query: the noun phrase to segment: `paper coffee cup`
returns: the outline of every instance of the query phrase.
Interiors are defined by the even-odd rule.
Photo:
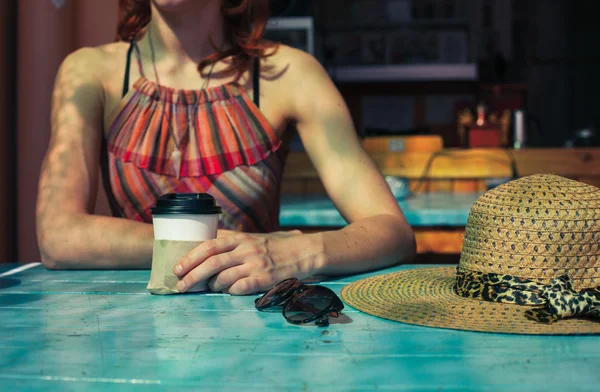
[[[172,193],[161,196],[157,201],[156,205],[151,210],[153,218],[154,240],[161,240],[186,241],[203,241],[216,238],[218,227],[218,217],[221,212],[221,208],[217,206],[214,197],[206,193],[184,193],[176,194]]]
[[[176,285],[179,279],[173,272],[173,268],[180,258],[204,241],[216,238],[218,227],[218,219],[221,209],[211,195],[204,193],[185,193],[183,194],[168,194],[161,196],[151,210],[153,218],[154,240],[151,275],[147,288],[152,294],[177,294]],[[187,292],[207,290],[206,282],[202,282]]]

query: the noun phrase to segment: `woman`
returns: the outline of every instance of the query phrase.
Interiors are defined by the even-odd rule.
[[[244,294],[265,290],[289,276],[301,278],[316,274],[346,274],[384,267],[411,259],[415,252],[414,235],[384,180],[360,144],[343,100],[319,62],[306,53],[283,45],[277,47],[260,39],[267,17],[267,0],[121,0],[120,41],[95,48],[85,48],[68,55],[58,72],[53,97],[51,142],[41,172],[37,214],[38,238],[44,264],[49,269],[91,268],[149,268],[154,240],[149,210],[158,195],[173,192],[209,192],[224,209],[217,239],[203,243],[184,257],[175,267],[181,292],[207,282],[210,290]],[[278,232],[279,191],[290,127],[296,129],[327,191],[349,225],[341,230],[310,234]],[[103,164],[104,178],[114,217],[92,216],[97,191],[99,159]]]

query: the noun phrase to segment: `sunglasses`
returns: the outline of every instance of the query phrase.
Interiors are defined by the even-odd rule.
[[[291,278],[283,281],[272,288],[261,297],[255,300],[255,306],[258,311],[277,311],[281,310],[284,318],[289,322],[296,325],[305,324],[313,322],[318,326],[324,327],[329,325],[329,317],[339,317],[344,306],[341,300],[333,291],[326,287],[315,285],[305,285],[295,278]]]

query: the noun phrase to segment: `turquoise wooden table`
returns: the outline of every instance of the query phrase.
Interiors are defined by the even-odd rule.
[[[47,271],[35,263],[12,272],[15,265],[0,267],[0,391],[73,391],[159,390],[260,391],[305,390],[315,391],[416,390],[449,391],[516,390],[539,391],[598,391],[600,387],[600,338],[592,336],[564,337],[498,335],[437,329],[400,324],[366,315],[347,307],[344,318],[326,328],[287,324],[279,313],[258,313],[253,306],[254,296],[239,297],[217,294],[200,294],[173,296],[152,296],[145,291],[149,271]],[[348,282],[370,274],[327,281],[323,283],[337,292]],[[420,266],[402,266],[390,271]]]
[[[448,226],[455,227],[465,227],[469,212],[472,205],[482,193],[448,193],[438,192],[413,195],[398,201],[410,225],[414,227]],[[283,227],[338,227],[345,226],[346,222],[335,207],[331,200],[326,195],[308,195],[304,196],[284,195],[281,200],[280,223]]]

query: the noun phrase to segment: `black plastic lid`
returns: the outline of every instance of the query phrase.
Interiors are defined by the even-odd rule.
[[[162,196],[158,199],[155,206],[151,208],[151,212],[153,215],[164,214],[221,214],[221,207],[217,206],[214,197],[206,193],[170,193]]]

